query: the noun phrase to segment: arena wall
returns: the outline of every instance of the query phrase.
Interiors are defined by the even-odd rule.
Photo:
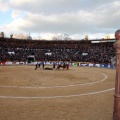
[[[98,64],[88,63],[74,62],[70,62],[69,64],[70,66],[81,67],[86,67],[84,66],[93,67],[108,68],[113,68],[111,69],[115,68],[114,65],[110,64]],[[1,62],[0,66],[1,65],[34,65],[38,62],[27,63],[29,62]],[[53,65],[53,62],[45,62],[45,65]],[[57,64],[58,64],[58,63],[57,62]]]

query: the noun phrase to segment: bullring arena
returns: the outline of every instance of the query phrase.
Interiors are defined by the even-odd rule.
[[[111,69],[95,67],[78,67],[72,66],[67,70],[46,70],[40,69],[34,70],[36,66],[20,65],[14,66],[0,66],[0,120],[112,120],[113,112],[114,97],[115,75],[115,69]]]

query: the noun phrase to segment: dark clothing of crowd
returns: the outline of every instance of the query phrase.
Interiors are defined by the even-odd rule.
[[[113,43],[103,44],[105,43],[91,44],[86,44],[88,45],[80,44],[74,44],[74,41],[73,44],[66,43],[68,44],[44,44],[32,43],[33,42],[29,43],[21,42],[21,39],[20,42],[6,42],[8,41],[2,42],[0,40],[0,61],[13,61],[11,62],[18,61],[27,61],[27,56],[32,55],[34,55],[36,60],[39,61],[71,61],[82,62],[99,63],[110,63],[111,58],[115,56],[115,50],[113,46]],[[10,52],[12,53],[9,53]],[[51,54],[48,54],[49,53]]]

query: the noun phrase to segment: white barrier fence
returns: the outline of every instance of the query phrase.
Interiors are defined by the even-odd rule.
[[[86,63],[74,62],[70,62],[69,65],[72,66],[77,66],[75,67],[84,66],[95,67],[108,68],[115,68],[114,65],[110,64],[100,64]],[[38,63],[36,62],[30,62],[32,63],[24,62],[1,62],[0,65],[34,65]],[[53,65],[53,62],[44,62],[46,66],[47,65]],[[55,63],[58,64],[58,62]],[[59,63],[60,63],[60,62],[59,61]]]

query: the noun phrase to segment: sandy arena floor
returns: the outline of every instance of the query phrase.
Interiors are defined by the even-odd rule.
[[[35,66],[0,66],[0,120],[112,120],[113,110],[114,98],[115,70],[109,69],[105,69],[89,67],[70,67],[70,70],[44,70],[40,69],[34,70]]]

